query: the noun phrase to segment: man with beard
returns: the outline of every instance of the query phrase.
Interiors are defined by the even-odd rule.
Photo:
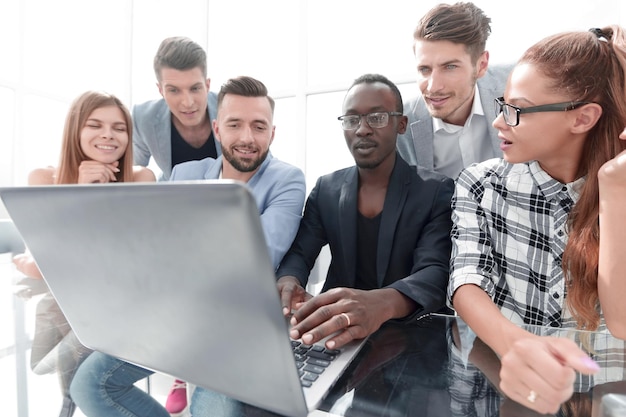
[[[217,98],[217,118],[213,122],[213,130],[221,149],[222,155],[216,159],[208,158],[198,161],[191,161],[175,166],[170,181],[209,179],[228,179],[246,182],[254,195],[261,214],[261,219],[275,269],[293,240],[300,220],[306,190],[304,175],[300,169],[273,158],[269,150],[274,137],[273,114],[275,101],[267,95],[267,89],[261,82],[250,77],[243,76],[229,80],[222,86]]]
[[[222,155],[216,159],[210,158],[182,163],[174,167],[169,181],[216,179],[228,179],[241,181],[247,184],[256,200],[269,251],[275,269],[289,247],[298,229],[306,192],[304,175],[300,169],[273,158],[269,151],[274,135],[273,117],[274,100],[270,97],[264,84],[250,77],[239,77],[226,81],[217,96],[217,118],[213,122],[213,131],[221,147]],[[134,385],[138,381],[150,375],[151,371],[99,352],[95,352],[80,366],[71,389],[72,397],[86,416],[93,417],[133,416],[170,417],[169,411],[148,394]],[[201,414],[198,410],[213,408],[209,401],[227,401],[227,397],[198,387],[193,394],[191,409],[192,415]],[[181,341],[181,343],[195,343],[192,341]]]
[[[491,31],[490,20],[475,4],[459,2],[455,4],[440,4],[425,14],[415,29],[413,47],[418,75],[417,83],[421,94],[405,103],[404,111],[409,120],[406,132],[398,137],[398,150],[403,158],[411,164],[441,173],[454,179],[464,167],[495,157],[502,157],[497,131],[491,125],[496,116],[493,110],[495,98],[502,96],[511,66],[488,67],[490,53],[484,49]]]
[[[307,200],[297,236],[281,263],[277,275],[284,315],[292,314],[290,337],[312,344],[336,332],[325,344],[330,349],[338,348],[354,339],[364,338],[374,332],[387,320],[396,319],[412,322],[422,317],[445,308],[445,295],[449,271],[451,216],[450,206],[453,190],[453,181],[445,176],[407,164],[396,152],[396,138],[407,129],[407,117],[402,114],[403,105],[401,95],[396,85],[382,75],[366,74],[356,79],[346,94],[343,105],[343,116],[339,117],[347,145],[357,165],[320,177]],[[313,297],[305,291],[309,274],[321,249],[327,244],[330,248],[331,260],[322,293]]]

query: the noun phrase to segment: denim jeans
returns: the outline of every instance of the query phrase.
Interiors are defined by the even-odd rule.
[[[91,417],[171,417],[162,405],[147,393],[134,385],[138,381],[151,375],[153,372],[99,352],[93,352],[82,364],[74,376],[70,389],[71,397],[85,415]]]
[[[243,404],[225,395],[199,387],[195,387],[190,406],[190,412],[192,417],[237,417],[245,415]]]

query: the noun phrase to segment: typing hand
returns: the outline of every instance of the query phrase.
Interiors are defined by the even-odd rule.
[[[86,184],[91,183],[105,183],[117,181],[115,174],[121,171],[118,169],[119,161],[116,161],[110,164],[106,164],[96,161],[90,160],[86,160],[81,162],[79,169],[78,183]]]
[[[332,334],[338,333],[325,342],[328,349],[337,349],[355,339],[361,339],[368,336],[380,328],[382,324],[390,318],[387,313],[388,309],[384,297],[378,292],[382,290],[372,290],[368,291],[345,288],[335,288],[319,295],[298,306],[291,319],[292,328],[290,332],[290,337],[297,339],[301,338],[304,343],[312,344]]]
[[[297,278],[290,276],[284,276],[278,279],[277,284],[278,289],[281,300],[281,304],[283,307],[283,313],[285,316],[289,316],[293,309],[297,309],[300,305],[312,297],[300,284]]]
[[[571,340],[563,338],[533,336],[517,340],[507,352],[501,357],[500,386],[503,393],[511,399],[531,409],[543,414],[554,413],[558,412],[560,405],[569,399],[573,393],[573,386],[576,376],[576,371],[586,374],[591,374],[597,372],[599,368],[595,362]]]

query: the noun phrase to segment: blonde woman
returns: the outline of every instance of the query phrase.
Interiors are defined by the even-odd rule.
[[[50,167],[35,169],[28,176],[28,185],[82,184],[119,182],[155,182],[155,176],[149,169],[132,165],[132,123],[130,113],[124,104],[115,96],[102,92],[88,91],[76,98],[70,108],[65,121],[61,154],[58,167]],[[52,295],[48,291],[37,304],[34,339],[31,354],[31,367],[36,374],[45,374],[54,372],[58,374],[63,397],[63,404],[60,417],[71,417],[76,407],[69,394],[69,386],[76,369],[91,351],[79,343]],[[27,252],[14,257],[13,261],[20,272],[31,278],[43,278],[32,256]]]

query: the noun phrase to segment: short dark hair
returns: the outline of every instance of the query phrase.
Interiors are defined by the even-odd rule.
[[[207,55],[203,48],[198,44],[189,38],[180,36],[165,38],[161,43],[154,58],[153,65],[157,80],[161,81],[161,70],[164,68],[171,68],[181,71],[190,70],[194,68],[200,68],[205,79],[207,78]]]
[[[396,98],[396,111],[403,112],[403,102],[401,94],[398,88],[394,83],[384,76],[379,74],[364,74],[354,80],[354,81],[350,87],[349,90],[353,87],[360,84],[366,84],[381,83],[387,85],[392,91]]]
[[[265,85],[260,81],[248,76],[239,76],[228,80],[222,85],[217,98],[217,105],[218,111],[226,94],[229,94],[248,97],[265,97],[268,99],[273,115],[275,104],[274,100],[268,95],[268,91]]]
[[[454,4],[440,4],[434,7],[422,17],[414,31],[414,40],[438,41],[445,40],[458,44],[463,44],[474,62],[485,51],[487,39],[491,33],[491,19],[485,15],[483,11],[471,2],[459,2]]]

